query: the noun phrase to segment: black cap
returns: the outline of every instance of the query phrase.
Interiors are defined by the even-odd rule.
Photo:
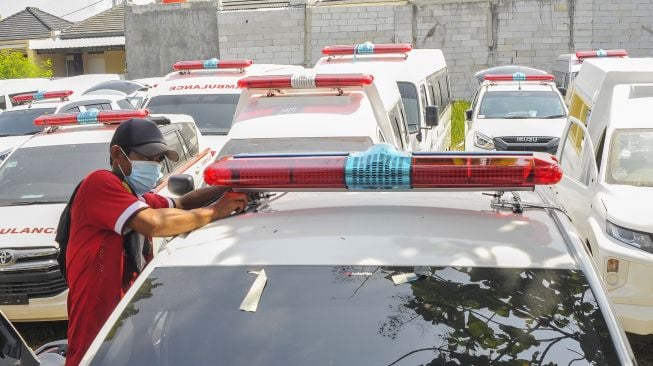
[[[147,157],[154,157],[163,153],[169,159],[175,162],[179,160],[179,156],[177,152],[169,148],[164,137],[159,128],[155,123],[149,120],[140,118],[132,118],[120,124],[115,131],[110,143],[111,146],[116,145],[129,149]]]

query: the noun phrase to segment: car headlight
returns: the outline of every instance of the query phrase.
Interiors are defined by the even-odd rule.
[[[475,132],[474,135],[474,145],[480,148],[487,150],[491,150],[495,149],[495,147],[492,139],[479,132]]]
[[[606,220],[606,230],[608,235],[621,242],[653,254],[653,241],[651,234],[632,230],[618,226]]]

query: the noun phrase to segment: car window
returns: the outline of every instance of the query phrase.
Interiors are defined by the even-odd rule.
[[[127,110],[132,110],[136,108],[136,106],[131,104],[127,99],[121,99],[116,101],[117,104],[120,109]]]
[[[597,149],[596,156],[596,163],[597,171],[600,172],[601,167],[601,163],[603,156],[605,143],[607,128],[604,128],[604,129],[601,135]]]
[[[190,156],[196,156],[199,152],[199,146],[198,137],[194,126],[190,123],[176,123],[180,128],[180,132],[183,139],[187,148],[188,148],[188,152]]]
[[[60,113],[75,113],[80,112],[80,111],[79,107],[70,107],[60,111]]]
[[[6,100],[4,95],[0,95],[0,110],[4,110],[8,108],[7,107]]]
[[[92,143],[90,144],[75,144],[20,148],[7,158],[4,164],[0,168],[0,206],[19,204],[49,202],[66,202],[76,185],[87,175],[96,169],[109,168],[108,143]]]
[[[438,82],[440,90],[441,102],[440,107],[441,105],[440,111],[443,112],[448,105],[449,103],[449,89],[448,74],[444,74],[440,75]]]
[[[171,172],[175,170],[185,162],[189,158],[186,154],[179,136],[175,130],[166,133],[164,133],[164,137],[166,140],[168,147],[176,151],[179,155],[179,161],[175,162],[168,160],[169,167]]]
[[[411,83],[407,82],[399,82],[397,83],[405,109],[409,133],[413,133],[418,132],[420,124],[419,109],[419,105],[417,97],[417,91],[415,85]]]
[[[91,109],[106,110],[112,110],[111,104],[109,103],[96,103],[94,104],[88,104],[84,105],[87,110]]]
[[[115,322],[89,364],[96,366],[133,365],[242,365],[257,366],[280,365],[393,365],[398,366],[445,365],[615,365],[619,362],[602,312],[582,271],[573,269],[467,268],[451,267],[378,267],[339,265],[329,266],[236,266],[160,267],[155,269],[136,292]],[[268,281],[261,295],[255,313],[238,310],[257,276],[250,272],[264,270]]]
[[[606,182],[613,184],[618,184],[636,186],[644,186],[649,187],[653,186],[653,129],[618,129],[613,133],[610,144],[610,150],[608,158],[608,167],[606,171]]]
[[[203,94],[201,95],[164,95],[152,97],[147,106],[152,114],[164,113],[175,114],[184,114],[192,116],[199,129],[202,134],[227,134],[230,129],[238,100],[240,94]]]
[[[0,137],[6,136],[27,135],[36,133],[43,130],[42,127],[34,125],[34,119],[40,116],[54,113],[55,109],[53,108],[37,108],[39,109],[16,110],[11,110],[0,113]]]
[[[549,91],[487,91],[480,102],[480,107],[477,118],[510,119],[545,118],[563,118],[566,114],[562,102],[557,92]]]

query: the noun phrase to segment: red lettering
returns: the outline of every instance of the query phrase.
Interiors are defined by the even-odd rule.
[[[12,228],[11,231],[12,234],[18,234],[18,231],[17,233],[16,228]]]
[[[21,234],[26,233],[24,234],[29,234],[31,230],[29,228],[25,228],[20,231]]]
[[[9,228],[5,229],[0,229],[0,234],[9,234],[11,230],[12,229]]]
[[[42,233],[45,228],[32,228],[31,233],[35,234],[39,233],[38,234]]]
[[[193,89],[193,86],[191,85],[187,85],[182,88],[186,90],[190,89]]]
[[[55,228],[45,228],[44,233],[48,234],[52,234],[56,232]]]
[[[168,89],[171,91],[173,91],[177,89],[176,86],[172,86]]]
[[[191,88],[194,89],[201,89],[201,88],[199,85],[195,85]]]

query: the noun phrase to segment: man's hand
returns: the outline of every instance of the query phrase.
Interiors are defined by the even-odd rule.
[[[213,220],[224,218],[230,215],[235,211],[240,212],[244,211],[247,205],[248,201],[248,197],[246,193],[227,192],[215,203],[207,207],[213,211]]]

